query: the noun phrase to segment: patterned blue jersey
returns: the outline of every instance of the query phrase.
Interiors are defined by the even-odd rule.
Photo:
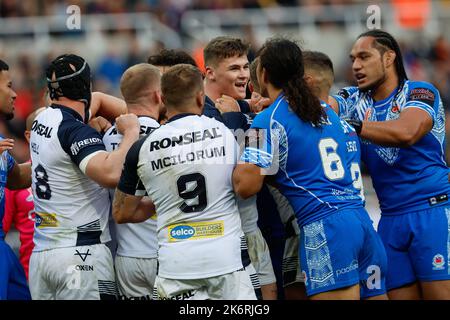
[[[315,127],[310,123],[304,122],[290,109],[285,97],[281,94],[271,106],[256,116],[251,127],[265,133],[261,143],[249,143],[240,159],[268,170],[267,174],[274,174],[280,191],[290,202],[295,212],[300,228],[304,225],[323,218],[334,213],[340,209],[363,208],[362,187],[359,165],[360,158],[359,143],[355,131],[344,121],[340,120],[336,113],[328,106],[324,106],[328,117],[321,127]]]
[[[394,147],[382,147],[365,140],[361,139],[362,159],[366,164],[372,179],[380,204],[382,214],[389,215],[403,214],[408,212],[421,210],[447,203],[447,198],[450,193],[450,186],[448,182],[448,169],[445,159],[445,119],[443,105],[438,90],[432,85],[426,82],[406,81],[401,90],[396,89],[390,96],[383,100],[375,102],[371,97],[370,92],[361,92],[355,87],[344,88],[334,97],[339,105],[339,114],[341,118],[375,121],[384,121],[397,119],[402,111],[408,108],[419,108],[427,112],[433,120],[432,130],[411,147],[402,148]]]
[[[5,189],[7,182],[7,177],[10,172],[14,167],[15,161],[9,153],[8,151],[4,151],[4,152],[0,154],[0,239],[4,239],[3,225],[3,221],[5,206]],[[0,140],[5,139],[0,136]]]

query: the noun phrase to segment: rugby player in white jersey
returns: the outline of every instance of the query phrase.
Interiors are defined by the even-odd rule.
[[[167,109],[168,122],[134,145],[128,153],[120,181],[115,193],[113,205],[113,216],[117,222],[138,222],[148,219],[150,207],[141,196],[136,196],[136,190],[141,180],[156,208],[159,252],[159,268],[155,283],[160,299],[182,299],[186,300],[213,299],[257,299],[248,273],[244,270],[241,256],[240,239],[243,233],[231,179],[232,171],[236,163],[238,147],[233,134],[221,122],[201,115],[204,103],[202,76],[198,69],[190,65],[180,64],[171,68],[162,76],[161,83],[163,101]]]
[[[120,148],[111,152],[106,152],[101,135],[86,124],[91,97],[90,67],[83,58],[70,54],[57,57],[47,68],[46,74],[50,97],[53,103],[37,116],[32,125],[30,141],[30,150],[32,162],[32,187],[35,204],[36,220],[34,238],[35,247],[31,256],[29,277],[32,299],[115,299],[117,294],[111,253],[104,243],[110,240],[107,224],[110,205],[107,188],[113,188],[117,185],[126,153],[130,147],[139,138],[139,127],[136,115],[122,115],[116,119],[116,126],[124,136]]]
[[[134,299],[147,300],[151,299],[157,270],[157,253],[156,216],[141,223],[115,224],[117,243],[117,250],[115,258],[115,270],[120,297],[126,299]],[[146,63],[142,63],[133,66],[126,70],[120,81],[120,88],[129,112],[137,115],[140,123],[140,136],[147,135],[160,126],[157,121],[163,110],[161,98],[160,70],[156,67]],[[107,152],[117,149],[123,138],[114,125],[102,136]],[[110,196],[114,197],[114,189],[110,189]],[[136,193],[137,196],[143,193]]]
[[[250,75],[247,54],[250,46],[242,39],[225,36],[221,36],[213,39],[207,44],[204,50],[204,56],[206,71],[204,83],[206,96],[203,114],[223,122],[227,127],[236,131],[236,136],[238,140],[243,136],[243,132],[250,128],[253,115],[248,101],[244,100],[246,95],[246,88]],[[244,264],[251,275],[254,286],[259,296],[266,300],[276,299],[277,295],[276,281],[267,244],[257,224],[258,219],[257,198],[255,196],[245,200],[238,197],[238,207],[241,215],[242,225],[245,236],[243,247],[243,255],[246,255],[247,249],[250,256]],[[254,266],[255,272],[251,271]]]

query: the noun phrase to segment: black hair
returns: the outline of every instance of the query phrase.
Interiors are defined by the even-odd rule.
[[[303,61],[306,66],[310,64],[324,70],[329,70],[334,76],[334,69],[333,64],[330,58],[324,53],[317,51],[303,51]]]
[[[264,68],[267,72],[268,80],[274,87],[282,89],[292,110],[296,113],[299,118],[306,122],[310,122],[315,126],[320,126],[327,117],[323,107],[322,107],[318,98],[314,96],[308,87],[304,79],[304,68],[302,51],[296,43],[287,39],[281,38],[273,38],[266,41],[263,46],[258,52],[260,68]]]
[[[0,60],[0,71],[8,71],[9,69],[9,67],[7,63],[2,60]]]
[[[157,66],[173,66],[179,64],[189,64],[193,66],[197,67],[195,60],[186,52],[182,50],[166,49],[162,49],[158,54],[152,55],[147,58],[147,63]]]
[[[395,62],[395,67],[397,74],[399,78],[399,85],[403,85],[404,82],[408,79],[404,65],[400,47],[397,42],[392,35],[387,32],[382,30],[374,29],[375,30],[370,30],[359,35],[357,39],[364,37],[373,37],[375,40],[374,45],[381,54],[385,53],[389,49],[394,51],[396,55]]]

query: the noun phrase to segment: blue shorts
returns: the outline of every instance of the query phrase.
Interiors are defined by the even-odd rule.
[[[0,300],[31,300],[31,297],[23,268],[15,254],[6,242],[0,238]]]
[[[418,211],[401,215],[382,215],[378,228],[378,231],[385,246],[389,265],[389,269],[386,278],[386,285],[388,290],[398,288],[419,281],[450,280],[450,274],[449,264],[450,258],[450,205],[430,209]]]
[[[364,208],[354,210],[342,210],[324,218],[306,225],[301,228],[299,248],[300,263],[303,275],[306,279],[305,284],[308,297],[323,292],[330,291],[359,284],[361,299],[386,293],[385,282],[385,277],[387,266],[386,254],[380,238],[373,226],[368,214]]]

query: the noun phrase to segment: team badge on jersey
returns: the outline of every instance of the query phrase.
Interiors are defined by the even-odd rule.
[[[398,105],[394,104],[391,109],[391,112],[396,114],[400,112],[400,107]]]
[[[433,258],[433,263],[432,261],[433,266],[433,270],[444,270],[445,260],[442,254],[436,254]]]

